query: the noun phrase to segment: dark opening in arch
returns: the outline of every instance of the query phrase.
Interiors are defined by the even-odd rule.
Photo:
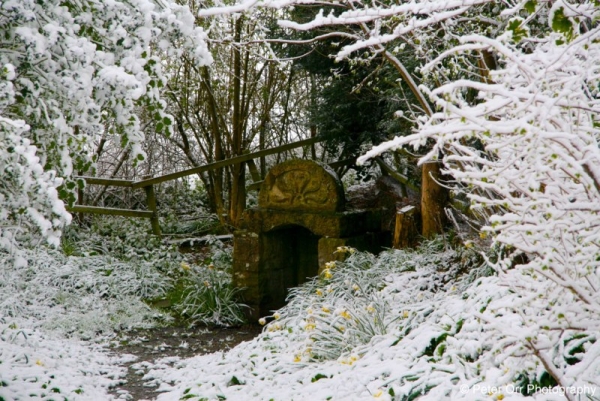
[[[281,308],[284,304],[290,288],[297,286],[318,274],[318,242],[320,237],[314,234],[309,230],[297,224],[280,227],[265,233],[262,239],[263,243],[262,247],[264,254],[262,255],[264,270],[267,274],[267,279],[262,281],[263,290],[266,295],[262,300],[260,309],[265,312]]]

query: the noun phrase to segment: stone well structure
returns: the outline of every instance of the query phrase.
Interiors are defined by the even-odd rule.
[[[336,259],[335,250],[342,245],[352,246],[360,250],[379,251],[387,233],[381,233],[381,211],[376,209],[368,210],[345,210],[345,197],[342,185],[334,171],[327,166],[309,160],[292,160],[277,165],[270,170],[260,189],[258,207],[245,211],[241,229],[234,233],[233,280],[235,287],[244,288],[243,299],[250,308],[250,319],[257,319],[284,305],[288,289],[303,283],[306,279],[318,274],[326,262]]]

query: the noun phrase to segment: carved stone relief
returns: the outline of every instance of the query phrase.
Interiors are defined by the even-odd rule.
[[[316,162],[305,160],[291,160],[273,167],[268,174],[261,188],[259,199],[259,207],[263,208],[305,211],[324,211],[335,212],[343,209],[344,196],[342,186],[334,172]]]

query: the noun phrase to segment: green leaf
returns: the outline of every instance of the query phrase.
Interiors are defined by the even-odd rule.
[[[535,0],[530,0],[524,5],[524,9],[531,14],[532,14],[535,12],[537,5],[537,1]]]
[[[312,379],[311,377],[311,382],[313,383],[319,380],[324,378],[328,378],[328,376],[318,373]]]
[[[573,39],[574,33],[574,27],[572,22],[569,18],[565,16],[564,9],[562,6],[555,11],[553,16],[551,26],[555,32],[562,33],[565,37],[568,43]]]
[[[507,31],[510,31],[512,34],[512,39],[515,43],[519,43],[523,38],[528,37],[529,32],[527,28],[523,24],[523,19],[519,18],[520,17],[516,17],[508,21]]]
[[[232,376],[232,377],[228,383],[227,384],[228,387],[233,386],[241,385],[245,385],[245,382],[239,380],[236,376]]]

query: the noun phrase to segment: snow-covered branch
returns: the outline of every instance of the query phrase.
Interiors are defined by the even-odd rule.
[[[151,0],[115,1],[94,0],[60,1],[9,0],[2,3],[0,21],[3,44],[0,50],[0,111],[2,117],[0,160],[3,184],[0,191],[0,214],[20,229],[0,229],[0,236],[8,239],[0,245],[0,249],[14,249],[16,232],[25,232],[36,226],[51,244],[57,245],[61,227],[71,219],[63,207],[59,207],[58,192],[63,200],[73,201],[76,184],[68,179],[74,172],[88,171],[94,166],[90,151],[94,139],[106,134],[113,134],[132,150],[132,157],[137,160],[144,158],[141,143],[144,137],[137,117],[138,107],[144,105],[153,109],[156,120],[168,130],[173,119],[166,113],[160,90],[166,80],[155,48],[169,56],[180,56],[185,48],[200,65],[211,62],[202,28],[194,27],[194,18],[188,8],[165,1],[161,7]]]

